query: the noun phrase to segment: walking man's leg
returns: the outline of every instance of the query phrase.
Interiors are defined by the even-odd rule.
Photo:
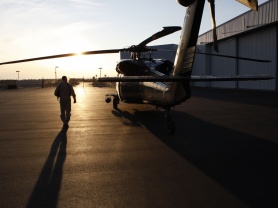
[[[65,111],[65,119],[64,124],[67,125],[68,125],[69,120],[70,122],[71,112],[71,102],[67,102],[66,104]]]
[[[60,110],[61,114],[60,117],[63,123],[65,123],[65,114],[66,108],[65,103],[60,101]]]

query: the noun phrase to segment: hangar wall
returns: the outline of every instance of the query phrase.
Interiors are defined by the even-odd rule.
[[[219,43],[219,54],[234,56],[245,57],[256,59],[261,59],[270,60],[270,63],[264,63],[217,57],[198,54],[198,52],[215,54],[211,38],[211,31],[204,34],[199,37],[193,69],[193,75],[251,75],[266,74],[274,77],[276,79],[265,81],[217,82],[194,83],[194,86],[228,88],[265,90],[272,91],[278,91],[278,9],[278,0],[272,0],[260,6],[258,14],[252,11],[246,13],[222,25],[217,28]],[[236,34],[232,32],[236,30]]]
[[[238,39],[238,56],[242,57],[246,57],[250,56],[262,59],[270,60],[270,63],[266,63],[250,62],[240,60],[238,63],[238,75],[247,74],[266,74],[277,78],[277,31],[276,27],[271,27],[264,30],[255,32],[247,35],[240,36]],[[267,81],[245,82],[239,82],[239,88],[272,90],[276,90],[276,85],[275,80],[271,80]]]

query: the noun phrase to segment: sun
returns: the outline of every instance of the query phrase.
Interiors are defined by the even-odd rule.
[[[80,78],[90,78],[104,76],[116,76],[117,73],[116,73],[115,69],[116,65],[119,60],[119,55],[108,54],[106,55],[98,54],[100,55],[79,55],[67,58],[60,59],[58,64],[60,73],[68,74],[69,77]]]

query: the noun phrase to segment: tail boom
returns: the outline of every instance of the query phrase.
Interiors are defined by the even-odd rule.
[[[178,47],[174,65],[173,75],[181,75],[183,74],[190,75],[191,73],[195,55],[195,51],[199,32],[205,1],[206,0],[199,0],[191,1],[179,0],[180,5],[189,5],[187,9],[181,34],[180,42]]]

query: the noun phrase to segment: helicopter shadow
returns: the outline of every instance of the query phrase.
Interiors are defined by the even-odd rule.
[[[171,134],[167,132],[166,122],[163,122],[164,116],[162,112],[156,111],[143,111],[135,110],[135,114],[123,113],[135,123],[145,127],[154,135],[168,146],[179,154],[185,159],[197,167],[203,172],[215,181],[223,186],[237,197],[252,207],[278,207],[277,195],[278,191],[278,178],[277,180],[278,170],[277,166],[278,158],[278,145],[265,139],[240,132],[218,125],[206,122],[198,118],[183,112],[172,110],[171,114],[176,124],[176,134]]]
[[[112,114],[116,117],[118,117],[124,125],[129,126],[139,127],[141,126],[136,119],[133,114],[132,114],[127,111],[122,111],[122,110],[118,108],[113,110],[112,109]]]
[[[194,97],[205,98],[224,101],[241,103],[254,105],[268,107],[274,108],[278,108],[278,95],[276,92],[268,91],[257,91],[247,90],[225,89],[214,89],[216,88],[210,89],[204,89],[196,87],[192,88],[192,93]]]
[[[67,135],[67,128],[62,128],[54,140],[50,149],[49,154],[40,174],[28,203],[27,208],[44,207],[49,207],[53,208],[57,207],[60,190],[62,182],[63,167],[66,157]]]

